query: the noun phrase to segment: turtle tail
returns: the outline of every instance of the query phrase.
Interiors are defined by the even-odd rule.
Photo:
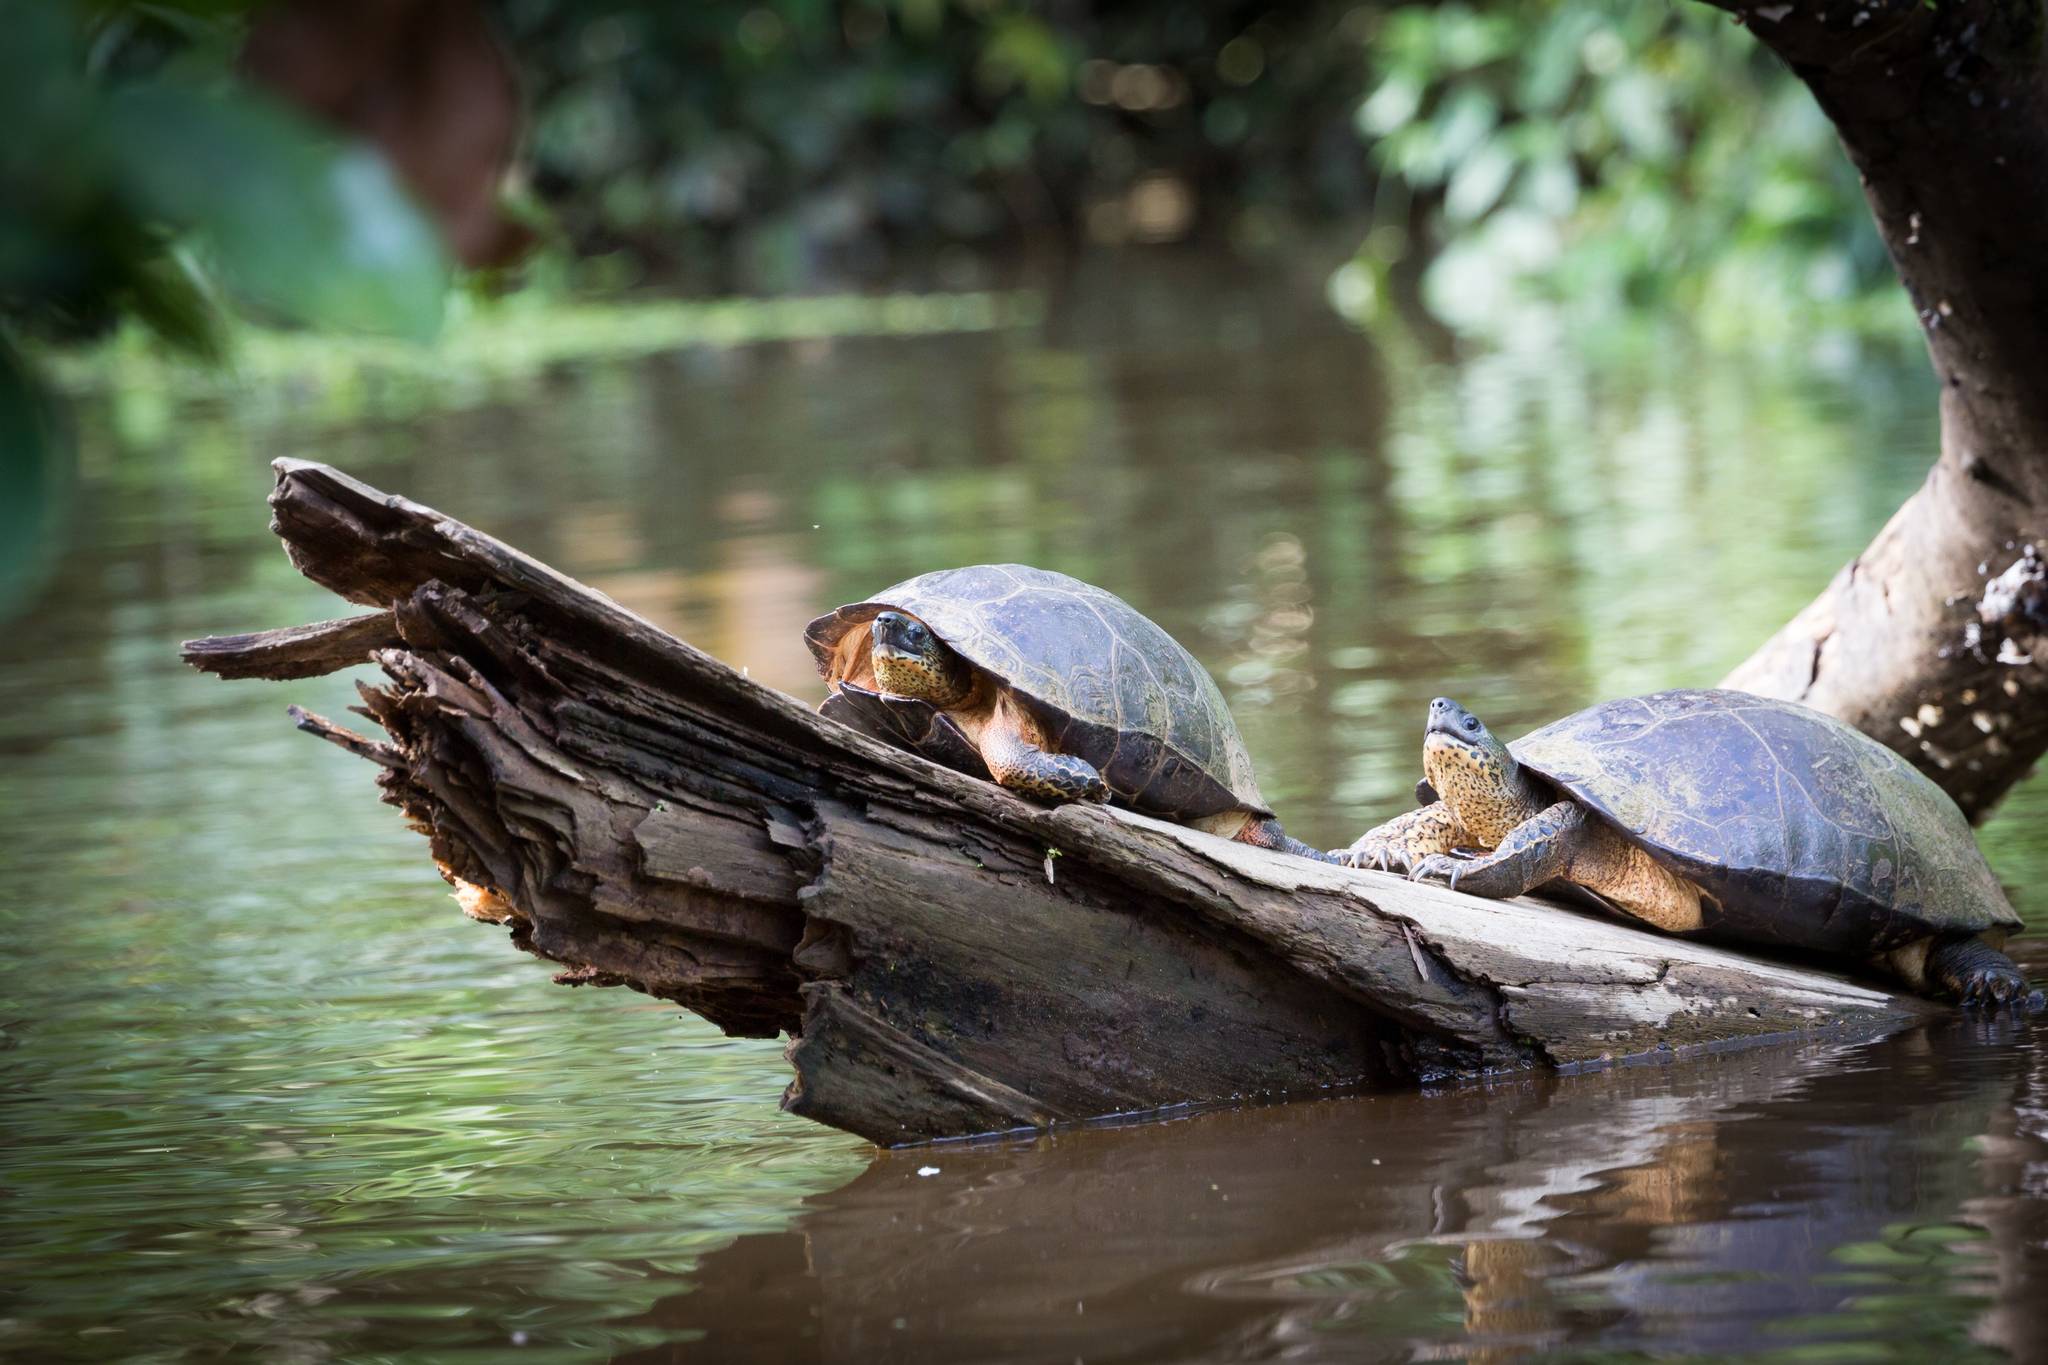
[[[1338,862],[1335,854],[1313,847],[1286,834],[1277,818],[1248,821],[1236,836],[1236,840],[1258,847],[1324,862]]]

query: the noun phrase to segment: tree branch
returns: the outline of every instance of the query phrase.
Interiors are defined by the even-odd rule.
[[[1940,389],[1942,451],[1925,484],[1815,601],[1726,679],[1724,685],[1799,701],[1834,714],[1908,755],[1977,819],[2048,749],[2048,621],[2038,592],[2000,595],[1989,586],[2012,573],[2043,581],[2029,547],[2040,541],[2048,498],[2048,267],[2048,201],[2040,169],[2048,164],[2048,88],[2042,7],[2019,0],[1888,0],[1768,4],[1712,0],[1744,23],[1809,85],[1862,176],[1871,209],[1922,326]]]

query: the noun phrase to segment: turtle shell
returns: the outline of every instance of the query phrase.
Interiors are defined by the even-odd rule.
[[[1202,665],[1165,631],[1115,595],[1066,575],[1018,564],[972,566],[923,574],[813,620],[805,634],[821,673],[827,673],[840,640],[887,609],[917,617],[951,648],[1010,688],[1044,726],[1053,748],[1093,763],[1115,796],[1137,809],[1183,821],[1236,809],[1271,816],[1253,777],[1251,760],[1220,692]],[[825,706],[826,713],[856,720],[881,711],[860,688],[843,688]],[[906,703],[896,700],[880,736],[927,751],[913,736],[927,727],[901,715]],[[942,752],[928,754],[957,768]]]
[[[1696,882],[1709,898],[1705,933],[1845,953],[1884,951],[1931,934],[2021,927],[1959,808],[1937,785],[1896,753],[1842,721],[1794,704],[1727,690],[1676,690],[1604,703],[1567,717],[1508,746],[1514,758],[1611,823],[1664,864]]]

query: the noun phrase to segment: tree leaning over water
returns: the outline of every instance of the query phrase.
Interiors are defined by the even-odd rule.
[[[1838,5],[1711,0],[1746,25],[1810,87],[1862,176],[1868,202],[1919,319],[1940,388],[1941,452],[1924,485],[1817,599],[1724,680],[1728,686],[1798,701],[1839,716],[1906,754],[1979,820],[2048,747],[2048,573],[2038,549],[2048,497],[2048,166],[2048,21],[2040,4],[1979,0],[1876,0]]]

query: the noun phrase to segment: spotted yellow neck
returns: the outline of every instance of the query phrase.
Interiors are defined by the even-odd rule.
[[[1433,734],[1426,736],[1424,748],[1424,774],[1464,828],[1482,847],[1495,848],[1517,826],[1541,812],[1548,803],[1538,784],[1527,775],[1504,753],[1480,749]]]

